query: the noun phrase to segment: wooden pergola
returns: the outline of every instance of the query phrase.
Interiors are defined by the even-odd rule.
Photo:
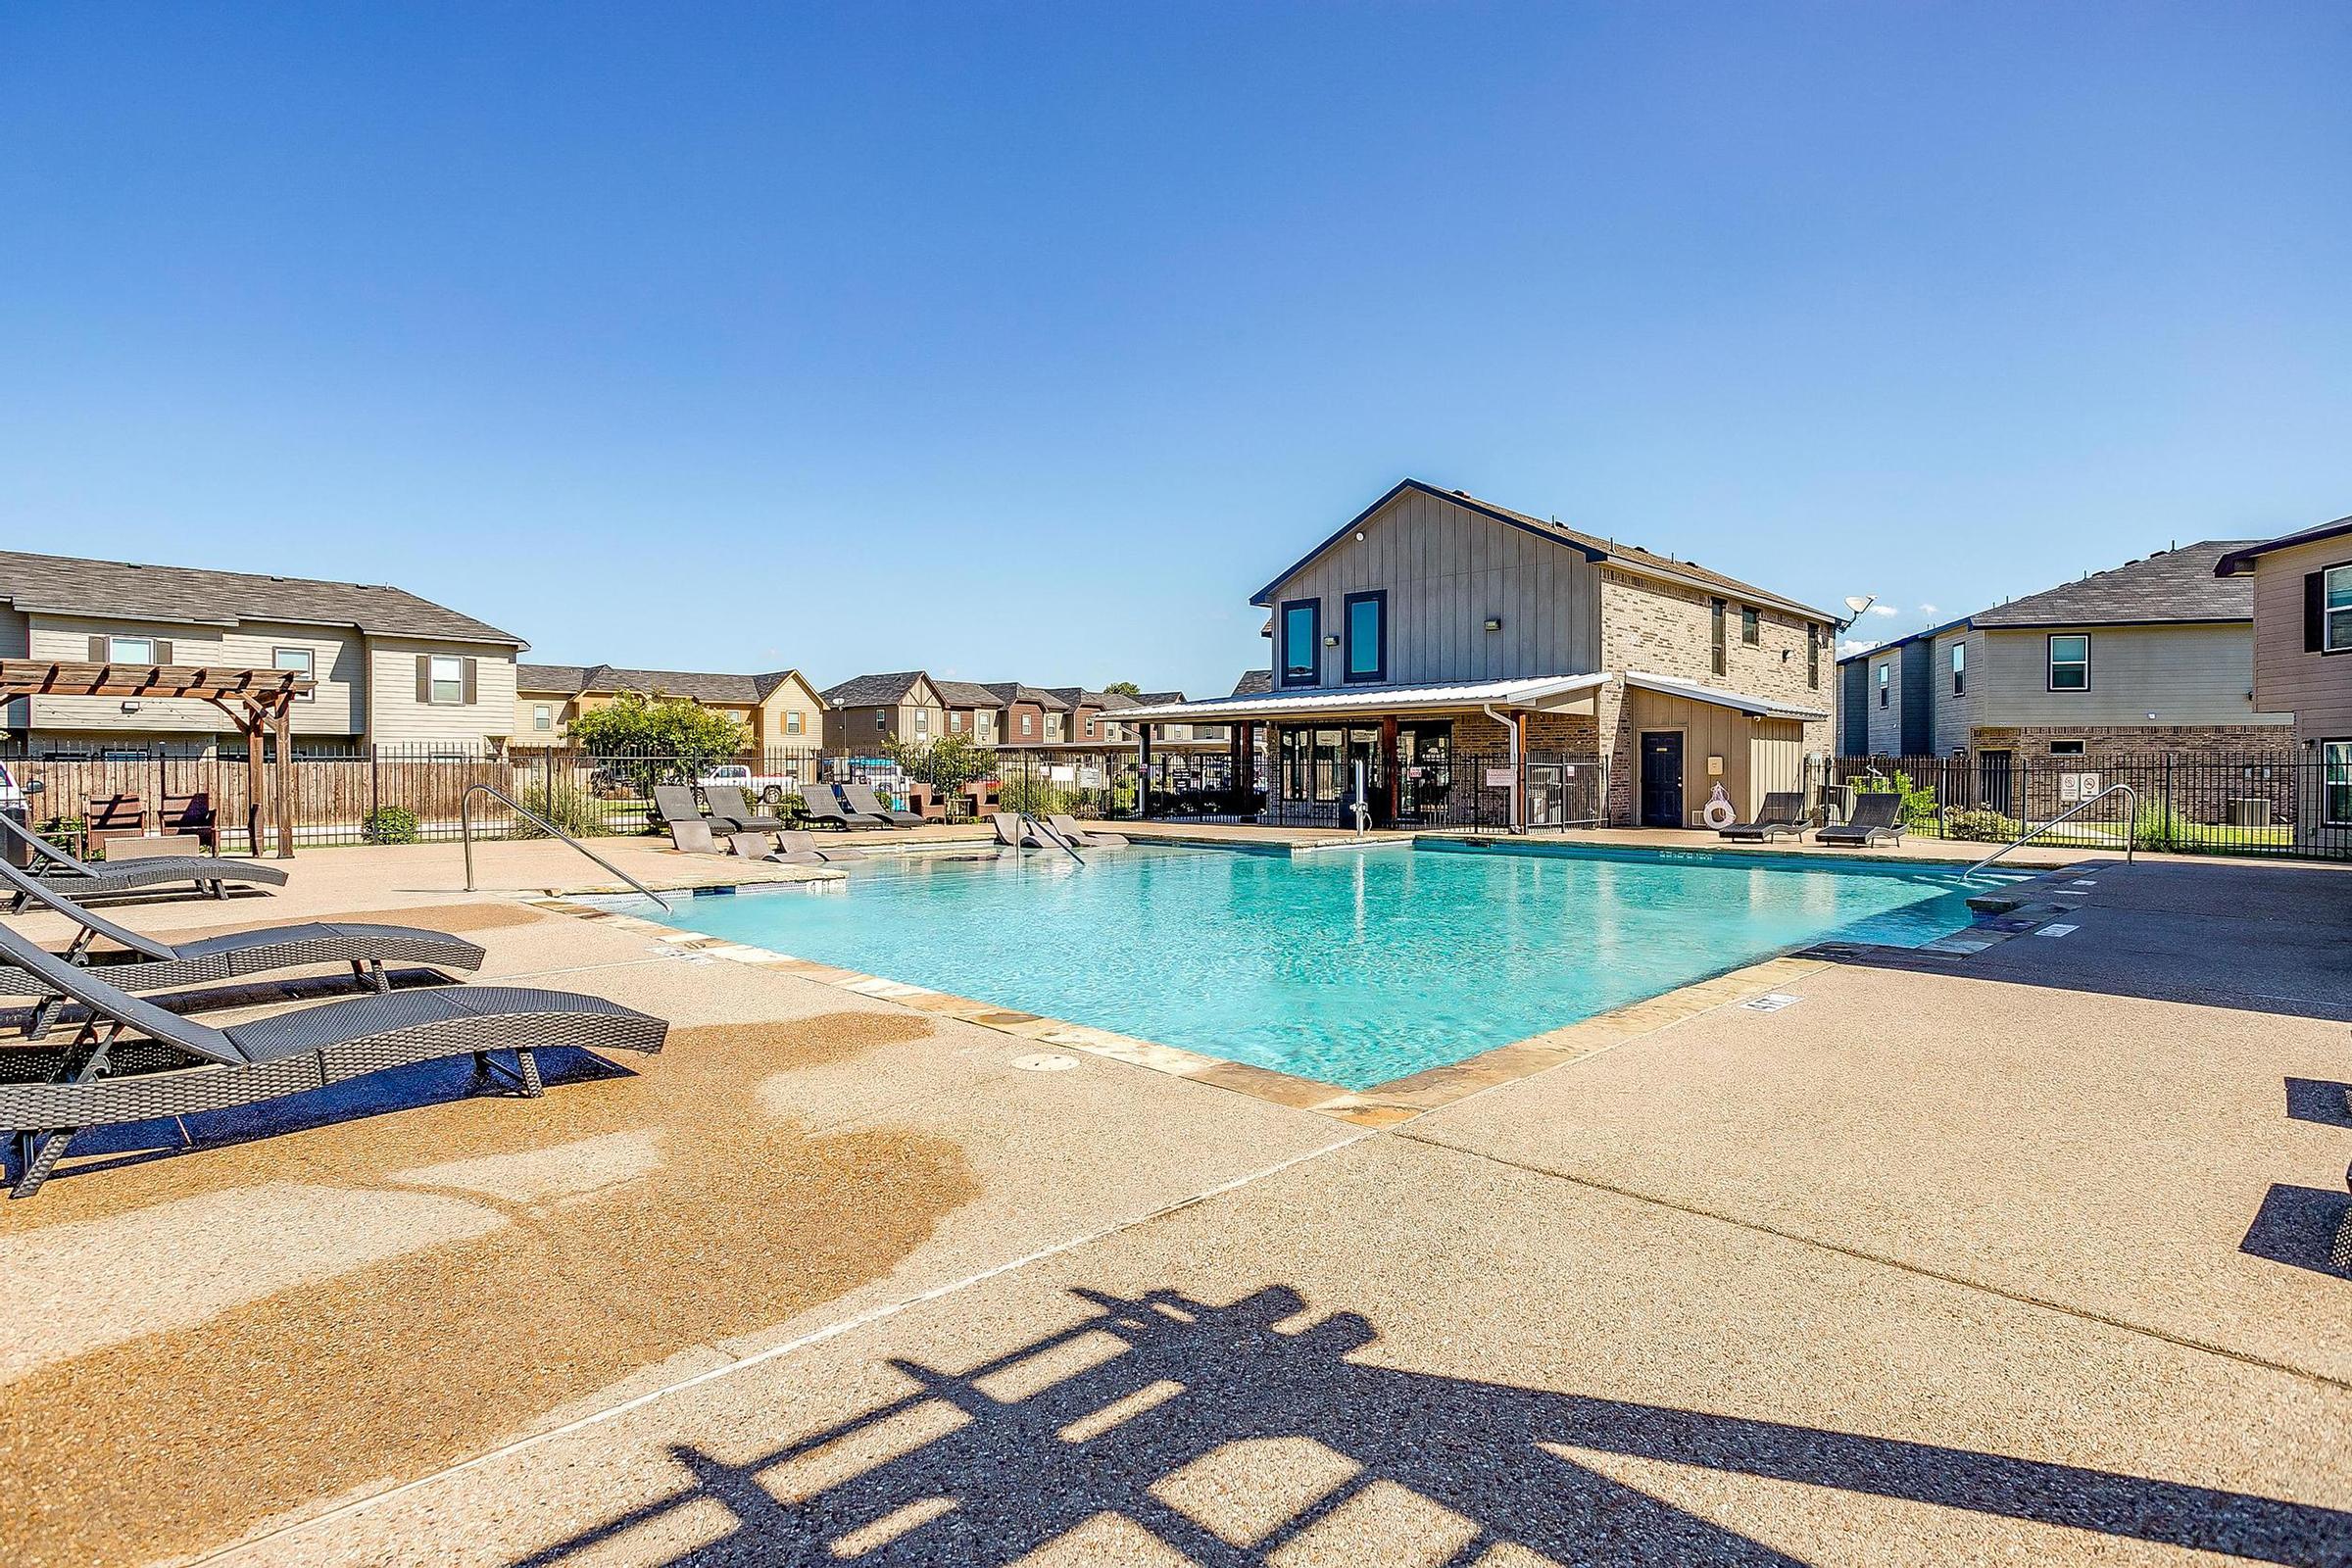
[[[264,736],[272,734],[276,742],[275,781],[271,788],[277,858],[293,858],[294,780],[289,728],[292,702],[316,689],[313,677],[273,668],[125,664],[0,659],[0,707],[14,700],[38,696],[109,699],[130,702],[167,699],[206,701],[228,716],[246,740],[248,770],[247,829],[253,853],[260,854],[265,773]]]

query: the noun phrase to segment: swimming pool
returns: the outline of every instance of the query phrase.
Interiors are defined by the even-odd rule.
[[[1621,1006],[1732,968],[1829,939],[1916,946],[1970,924],[1965,893],[1951,869],[1801,857],[1631,852],[1561,846],[1423,845],[1288,855],[1145,846],[1095,854],[1083,867],[1058,854],[888,857],[851,865],[847,880],[697,895],[664,915],[646,900],[611,900],[609,906],[757,947],[1351,1088],[1368,1087]]]

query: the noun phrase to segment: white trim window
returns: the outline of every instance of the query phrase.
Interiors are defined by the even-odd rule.
[[[307,647],[280,646],[272,648],[272,668],[315,679],[315,651]],[[297,694],[294,701],[308,703],[315,701],[315,690]]]
[[[789,736],[798,736],[804,734],[804,722],[802,713],[796,710],[787,711],[784,716],[784,733]]]
[[[532,705],[532,726],[535,731],[544,732],[551,732],[554,726],[552,705],[542,703]]]
[[[918,738],[927,738],[929,733],[928,710],[917,708],[913,714],[913,733]]]
[[[1950,653],[1951,691],[1955,698],[1965,696],[1966,676],[1965,643],[1956,642],[1952,646]]]
[[[465,701],[464,659],[458,656],[433,655],[430,659],[429,675],[431,703],[436,706],[462,706]]]
[[[1889,704],[1891,662],[1880,662],[1876,667],[1878,706],[1882,709],[1887,709]]]
[[[2352,740],[2328,740],[2321,743],[2323,765],[2322,788],[2324,824],[2332,827],[2352,826]]]
[[[2090,686],[2090,637],[2086,634],[2053,634],[2047,640],[2047,690],[2054,692],[2087,691]]]
[[[124,636],[113,636],[108,639],[108,661],[114,664],[151,664],[155,662],[155,639],[148,637]]]
[[[2329,653],[2352,651],[2352,564],[2325,569],[2323,577],[2323,651]]]

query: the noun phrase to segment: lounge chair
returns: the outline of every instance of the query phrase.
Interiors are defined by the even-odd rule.
[[[1080,847],[1123,847],[1131,841],[1124,835],[1088,829],[1066,813],[1050,813],[1045,819],[1048,826],[1071,843]]]
[[[1001,846],[1018,848],[1046,848],[1046,841],[1021,817],[1015,813],[1000,811],[990,815],[996,841]]]
[[[400,926],[313,922],[235,933],[175,945],[118,926],[14,866],[0,860],[0,885],[66,917],[81,928],[60,957],[126,992],[153,992],[312,964],[348,963],[356,979],[378,994],[387,992],[386,962],[421,963],[451,980],[451,971],[475,971],[485,958],[481,947],[444,933]],[[21,968],[0,964],[0,995],[39,998],[24,1036],[42,1040],[64,1004],[65,995]],[[102,937],[123,951],[91,953],[90,943]]]
[[[918,813],[889,808],[878,799],[869,785],[853,781],[836,785],[844,806],[852,811],[879,819],[889,826],[909,828],[923,825],[924,818]]]
[[[658,1052],[667,1032],[663,1022],[599,998],[523,988],[460,985],[346,999],[214,1029],[135,997],[5,928],[0,928],[0,960],[87,1008],[90,1015],[68,1045],[0,1050],[0,1128],[8,1132],[13,1198],[28,1198],[38,1191],[77,1132],[88,1127],[140,1122],[279,1099],[414,1062],[471,1054],[478,1074],[493,1074],[492,1052],[514,1053],[513,1081],[526,1098],[543,1092],[534,1053],[553,1047]]]
[[[851,808],[839,797],[838,786],[827,784],[812,784],[804,788],[803,795],[806,815],[808,821],[830,823],[845,829],[887,825],[882,819]]]
[[[655,785],[652,791],[655,808],[665,826],[680,822],[708,822],[692,787],[684,785]]]
[[[864,851],[847,845],[825,850],[819,847],[813,834],[806,830],[783,830],[774,834],[779,852],[789,854],[804,853],[814,856],[818,861],[827,862],[858,860],[867,858]]]
[[[771,832],[786,828],[789,824],[781,817],[755,810],[739,786],[713,786],[704,789],[704,796],[710,807],[714,831],[727,833]]]
[[[1884,839],[1887,842],[1899,842],[1903,831],[1899,818],[1903,797],[1889,791],[1858,794],[1851,815],[1845,823],[1827,825],[1815,831],[1817,843],[1849,846],[1867,846]]]
[[[1740,841],[1768,841],[1781,834],[1800,835],[1804,829],[1804,795],[1800,792],[1770,792],[1765,795],[1762,807],[1753,820],[1745,823],[1736,822],[1718,830],[1720,838]]]
[[[284,869],[249,860],[202,856],[176,856],[144,858],[116,864],[90,864],[74,858],[0,812],[0,832],[28,847],[51,868],[44,876],[54,883],[65,883],[82,897],[171,890],[172,883],[190,883],[193,890],[224,900],[228,884],[282,886],[288,878]],[[18,889],[9,907],[10,912],[22,911],[27,896]]]

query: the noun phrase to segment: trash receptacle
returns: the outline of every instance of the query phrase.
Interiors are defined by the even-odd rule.
[[[6,763],[0,763],[0,816],[4,816],[17,828],[29,832],[31,826],[29,806],[26,791],[21,787]],[[12,865],[28,870],[32,868],[34,857],[30,846],[16,834],[4,834],[5,843],[0,845],[0,852]]]

